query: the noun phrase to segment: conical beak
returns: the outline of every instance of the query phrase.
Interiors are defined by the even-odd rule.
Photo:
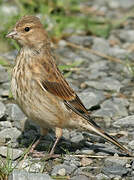
[[[17,31],[15,30],[13,30],[6,35],[7,38],[11,38],[14,39],[17,35]]]

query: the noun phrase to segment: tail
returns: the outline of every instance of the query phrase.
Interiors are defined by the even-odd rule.
[[[84,119],[80,119],[82,120],[79,122],[79,124],[81,128],[82,129],[89,132],[90,131],[91,133],[91,131],[98,135],[99,135],[110,142],[118,147],[123,151],[130,156],[133,156],[131,152],[127,151],[129,150],[124,147],[124,146],[111,136],[102,130],[97,124],[95,126],[95,121],[93,124],[90,120],[86,121]]]
[[[107,140],[118,147],[123,151],[130,156],[133,156],[131,152],[130,152],[120,143],[115,139],[105,132],[92,120],[88,114],[83,114],[76,109],[68,103],[66,102],[65,104],[77,114],[83,118],[79,118],[79,120],[77,120],[77,124],[76,127],[81,130],[84,130],[89,132],[93,132]]]

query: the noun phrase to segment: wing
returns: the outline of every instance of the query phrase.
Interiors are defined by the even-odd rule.
[[[46,58],[50,57],[48,56],[47,55],[44,62],[43,60],[40,62],[40,70],[37,70],[38,66],[39,67],[37,64],[35,67],[35,71],[37,72],[41,72],[40,76],[41,76],[40,80],[38,80],[38,82],[42,88],[43,88],[49,92],[60,98],[65,102],[67,102],[71,105],[69,106],[74,108],[81,113],[88,114],[90,114],[89,113],[83,104],[80,99],[77,95],[69,85],[65,79],[64,78],[62,74],[57,67],[51,56],[51,58],[47,60]],[[34,69],[33,66],[32,69]]]

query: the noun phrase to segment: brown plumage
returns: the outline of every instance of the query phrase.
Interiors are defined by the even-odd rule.
[[[87,110],[77,95],[69,85],[57,67],[55,63],[55,59],[52,53],[49,39],[46,32],[43,27],[38,18],[33,16],[25,16],[19,21],[18,21],[14,28],[7,36],[7,37],[15,39],[21,45],[21,49],[16,59],[16,63],[12,75],[11,87],[13,95],[16,101],[26,115],[34,121],[40,125],[43,134],[46,134],[49,128],[55,129],[56,134],[57,138],[55,143],[52,149],[51,154],[52,154],[56,145],[58,141],[62,135],[62,128],[76,128],[80,130],[90,131],[99,135],[111,142],[128,154],[131,155],[131,153],[124,147],[113,138],[102,130],[91,118]]]

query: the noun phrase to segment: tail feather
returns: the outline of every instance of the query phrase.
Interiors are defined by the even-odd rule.
[[[132,153],[127,150],[124,146],[115,139],[105,132],[92,120],[91,119],[89,115],[87,114],[83,114],[76,109],[70,104],[67,102],[65,102],[66,106],[71,109],[77,114],[82,117],[79,121],[77,125],[78,129],[79,129],[91,132],[91,131],[97,134],[98,135],[99,135],[110,142],[118,147],[123,151],[130,156],[133,156]]]
[[[91,130],[97,134],[98,135],[99,135],[110,142],[118,147],[123,151],[130,156],[133,156],[131,152],[127,151],[129,150],[124,147],[124,146],[111,136],[105,132],[101,129],[94,126],[89,122],[86,122],[86,126],[84,126],[83,122],[81,126],[82,126],[82,129],[83,127],[86,131],[90,131],[91,133]]]

